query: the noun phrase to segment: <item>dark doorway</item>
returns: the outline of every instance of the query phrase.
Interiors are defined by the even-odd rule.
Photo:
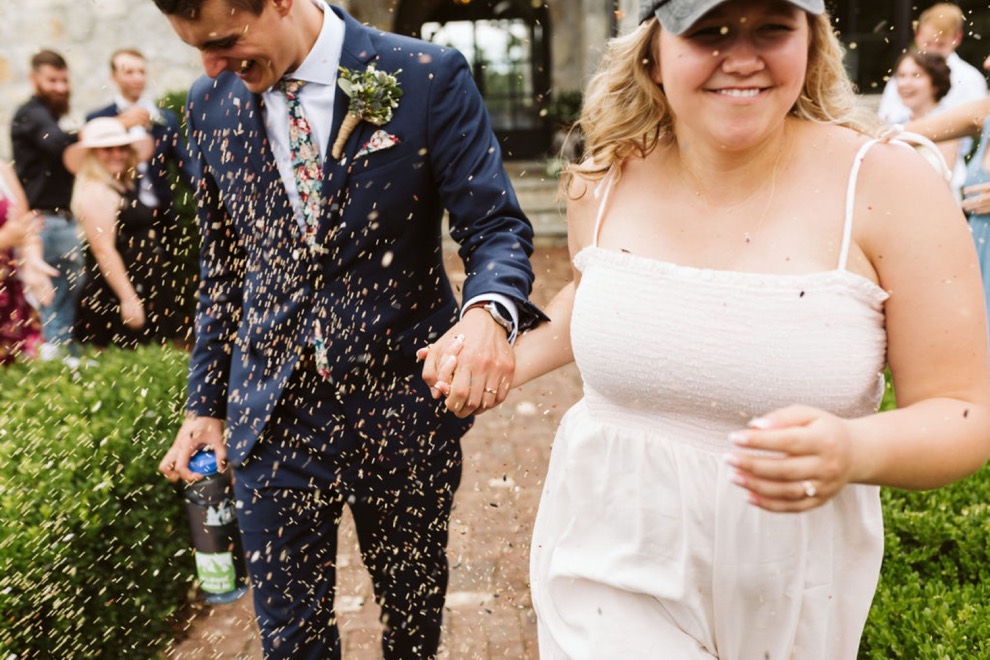
[[[458,49],[468,59],[492,120],[493,127],[507,159],[527,159],[544,156],[550,144],[550,129],[545,114],[550,85],[550,64],[548,11],[545,3],[534,3],[527,0],[404,0],[398,7],[395,31]]]

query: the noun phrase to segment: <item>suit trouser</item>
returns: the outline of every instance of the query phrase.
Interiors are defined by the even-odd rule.
[[[451,503],[461,475],[460,445],[451,443],[451,450],[425,458],[385,481],[367,472],[357,478],[346,468],[355,466],[360,448],[346,445],[345,418],[333,404],[329,386],[309,371],[296,375],[277,406],[271,421],[248,459],[235,472],[239,523],[254,594],[254,602],[266,658],[340,658],[340,639],[334,613],[337,532],[345,502],[352,512],[363,560],[369,571],[384,627],[383,658],[432,658],[437,653],[448,574],[446,551]]]

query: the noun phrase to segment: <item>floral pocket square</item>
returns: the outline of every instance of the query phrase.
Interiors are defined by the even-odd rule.
[[[399,138],[382,129],[375,131],[371,137],[361,148],[355,157],[362,157],[374,152],[384,150],[392,147],[399,143]]]

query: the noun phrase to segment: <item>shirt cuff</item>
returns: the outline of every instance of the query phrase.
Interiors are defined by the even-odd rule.
[[[511,346],[517,338],[519,323],[519,316],[518,307],[514,300],[506,296],[495,293],[487,293],[473,297],[463,304],[461,310],[460,318],[462,318],[465,311],[472,306],[479,303],[496,302],[500,304],[507,309],[511,317],[512,323],[512,329],[509,335],[508,340]]]

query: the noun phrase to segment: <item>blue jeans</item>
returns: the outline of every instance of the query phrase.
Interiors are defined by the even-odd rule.
[[[76,221],[57,216],[44,215],[44,227],[41,232],[45,261],[59,272],[58,276],[52,278],[54,297],[51,304],[41,309],[42,329],[45,341],[59,346],[68,346],[71,342],[79,294],[81,290],[84,262],[83,250]]]

